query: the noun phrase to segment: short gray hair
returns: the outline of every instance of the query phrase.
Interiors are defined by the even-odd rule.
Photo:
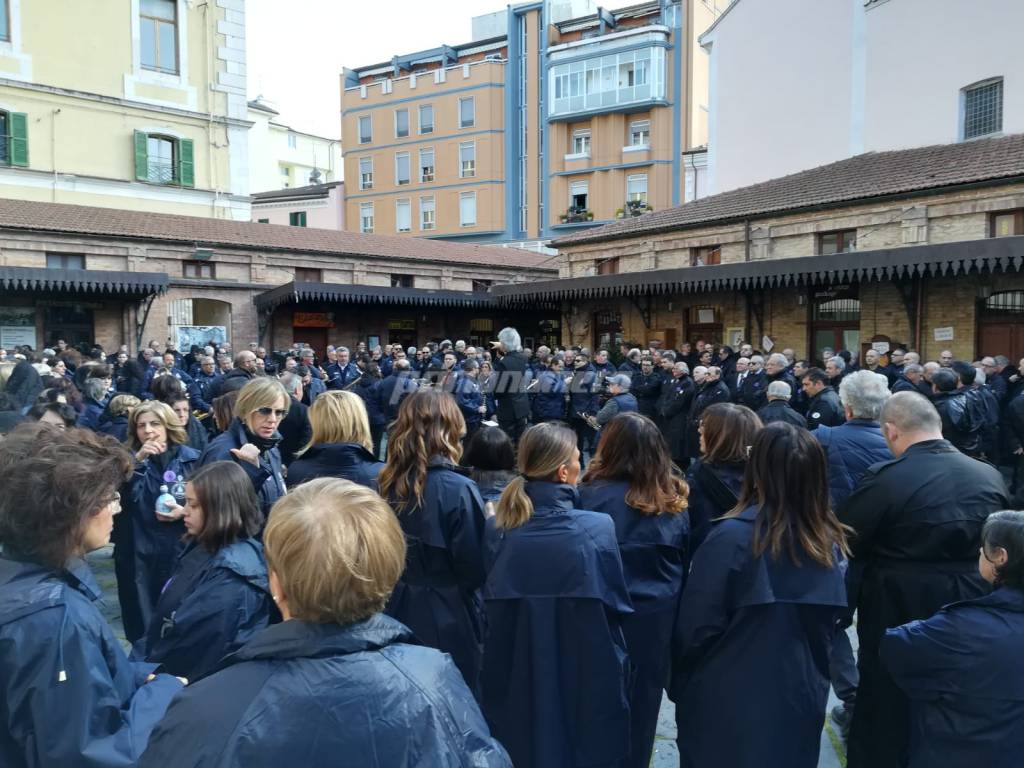
[[[788,401],[792,395],[792,390],[789,384],[784,381],[775,381],[770,383],[767,389],[767,397],[770,399],[774,398],[783,399]]]
[[[773,353],[767,358],[767,362],[771,362],[784,368],[788,366],[789,362],[785,355],[778,353]]]
[[[680,370],[688,374],[690,373],[688,364],[684,361],[678,361],[673,364],[675,370]]]
[[[888,379],[883,375],[865,370],[860,370],[852,373],[844,378],[840,385],[839,392],[841,403],[852,411],[854,418],[877,421],[886,402],[890,398],[891,394],[888,388]]]
[[[750,363],[755,363],[763,365],[765,361],[763,356],[754,354],[749,359]]]
[[[107,390],[106,379],[91,377],[93,378],[86,378],[83,384],[86,396],[98,402],[103,400]]]
[[[631,387],[631,381],[630,377],[624,374],[617,374],[607,378],[606,380],[609,384],[613,384],[627,391],[629,391]]]
[[[1006,356],[1002,355],[998,355],[994,357],[994,361],[996,365],[1000,365],[1005,366],[1009,364],[1009,360]]]
[[[919,373],[923,372],[923,368],[920,364],[912,363],[904,366],[904,374],[911,373]]]
[[[837,355],[830,358],[826,361],[826,364],[831,363],[841,372],[846,369],[846,364],[845,360],[841,357]]]
[[[282,384],[289,395],[297,395],[301,389],[302,385],[302,378],[296,374],[289,371],[280,374],[279,378]]]
[[[941,419],[933,404],[921,394],[915,392],[905,391],[894,394],[890,397],[882,409],[879,420],[884,424],[889,423],[895,425],[901,432],[922,432],[941,433],[942,425]]]
[[[506,351],[510,353],[515,352],[520,352],[522,349],[521,339],[517,330],[511,327],[507,327],[500,330],[498,334],[498,339],[504,347]]]

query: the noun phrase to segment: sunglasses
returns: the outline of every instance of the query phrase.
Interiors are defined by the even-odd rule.
[[[274,409],[270,407],[263,407],[256,409],[256,413],[264,417],[276,416],[278,419],[282,419],[287,415],[287,411],[285,410]]]

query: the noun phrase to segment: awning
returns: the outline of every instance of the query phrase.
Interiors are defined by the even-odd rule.
[[[306,302],[338,302],[361,305],[420,306],[459,308],[495,307],[496,303],[489,294],[479,292],[358,285],[292,282],[256,296],[255,301],[259,312],[269,312],[284,304]]]
[[[1015,272],[1021,270],[1024,259],[1024,235],[959,242],[845,253],[616,274],[494,286],[490,290],[500,305],[507,306],[543,301],[695,293],[728,290],[760,290],[777,287],[904,279],[927,276],[951,276],[983,272]]]
[[[163,273],[149,273],[114,271],[57,269],[20,267],[0,267],[0,290],[12,292],[38,292],[42,291],[65,292],[86,295],[105,295],[141,298],[165,292],[169,284],[168,276]]]

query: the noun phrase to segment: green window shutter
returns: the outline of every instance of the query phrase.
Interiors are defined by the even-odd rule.
[[[9,114],[10,123],[9,155],[11,166],[29,167],[27,113],[12,113]]]
[[[135,172],[135,178],[139,181],[148,181],[149,176],[148,169],[148,136],[145,132],[135,131],[134,136]]]
[[[194,166],[194,144],[192,140],[181,139],[178,143],[178,182],[185,187],[195,187]]]

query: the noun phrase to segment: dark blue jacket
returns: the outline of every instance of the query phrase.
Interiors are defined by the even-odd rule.
[[[1024,592],[1004,586],[985,596],[948,605],[932,617],[887,630],[880,647],[881,662],[910,700],[911,731],[909,768],[959,768],[978,765],[987,768],[1016,768],[1024,751],[1024,654],[1021,647],[1024,636]]]
[[[287,479],[289,488],[293,488],[304,482],[321,477],[334,477],[346,479],[377,491],[377,479],[385,463],[378,461],[364,446],[353,443],[332,443],[315,445],[289,466]]]
[[[565,401],[566,383],[562,375],[548,370],[543,370],[537,378],[538,384],[534,389],[533,406],[533,416],[534,422],[561,420],[565,420]]]
[[[129,498],[125,499],[125,508],[122,514],[127,514],[131,521],[131,551],[133,555],[134,595],[143,625],[148,627],[161,591],[173,571],[176,560],[182,549],[181,540],[186,531],[183,521],[162,521],[156,517],[155,506],[162,485],[172,486],[174,481],[164,480],[165,473],[188,479],[196,467],[199,452],[187,445],[172,446],[163,455],[151,457],[136,466],[131,482]]]
[[[595,415],[600,408],[599,383],[598,375],[593,365],[589,364],[583,368],[574,370],[572,379],[568,385],[569,393],[569,419],[578,419],[584,414]]]
[[[712,520],[719,518],[732,509],[738,499],[742,485],[746,467],[745,462],[709,463],[700,458],[690,465],[686,478],[689,487],[688,508],[691,532],[690,537],[690,548],[691,554],[699,547],[711,530]]]
[[[453,395],[470,431],[476,428],[484,418],[478,409],[484,404],[484,398],[478,380],[468,375],[462,375],[457,378],[454,385]]]
[[[193,379],[201,399],[207,403],[212,403],[211,391],[213,384],[221,378],[220,374],[215,373],[208,375],[204,373],[200,370]]]
[[[638,412],[653,419],[658,419],[658,407],[661,396],[661,389],[664,378],[659,372],[655,371],[647,375],[640,373],[633,376],[631,382],[631,392],[637,400]]]
[[[246,443],[255,442],[239,419],[235,418],[227,430],[212,440],[200,457],[198,466],[201,467],[216,461],[232,461],[239,465],[248,475],[259,498],[264,515],[269,514],[270,508],[286,491],[283,477],[281,456],[276,444],[261,451],[258,467],[246,461],[238,459],[231,453],[231,449],[239,449]],[[280,436],[275,434],[275,439],[279,442]]]
[[[98,432],[105,409],[105,402],[99,402],[87,396],[84,400],[84,407],[77,420],[75,426],[78,428],[85,428]]]
[[[310,766],[356,765],[368,768],[412,768],[420,766],[472,766],[482,768],[511,768],[505,751],[490,735],[479,709],[450,659],[437,651],[417,646],[411,633],[399,623],[379,614],[361,622],[348,625],[306,623],[295,619],[269,627],[223,662],[221,671],[189,687],[176,698],[151,740],[139,768],[252,768],[256,766]]]
[[[183,686],[173,676],[161,674],[152,682],[144,682],[156,665],[130,662],[95,604],[102,594],[86,564],[80,560],[67,571],[58,573],[35,564],[0,556],[0,723],[0,765],[34,768],[106,768],[135,766],[153,727],[161,719],[172,698]]]
[[[628,651],[635,667],[635,680],[631,701],[631,747],[629,764],[637,768],[649,768],[664,687],[669,676],[670,648],[673,628],[689,562],[688,553],[689,521],[687,512],[644,515],[626,504],[625,497],[629,489],[629,482],[597,481],[580,486],[580,506],[609,515],[614,523],[628,591],[635,612],[623,620],[622,627]]]
[[[851,494],[869,467],[879,462],[890,461],[893,457],[879,426],[878,422],[864,419],[853,419],[838,427],[819,426],[812,434],[819,442],[826,453],[828,466],[828,478],[833,508],[837,509]]]
[[[269,624],[272,614],[276,615],[269,589],[267,569],[261,544],[253,539],[237,541],[211,555],[195,543],[189,545],[182,554],[169,581],[159,599],[146,636],[133,649],[132,657],[161,665],[165,671],[192,681],[211,673],[223,657],[237,650]]]
[[[385,423],[389,424],[397,418],[399,408],[405,397],[418,387],[412,370],[396,372],[382,380],[379,395],[379,400],[385,416]]]
[[[125,443],[128,435],[128,415],[122,415],[103,421],[100,425],[98,431],[102,434],[108,435],[115,438],[118,442]]]
[[[607,515],[579,510],[575,487],[547,482],[528,482],[525,489],[534,506],[532,517],[521,526],[506,530],[494,529],[488,550],[491,561],[484,596],[487,604],[488,630],[483,676],[483,708],[495,736],[509,751],[516,768],[564,768],[625,765],[630,747],[629,728],[630,665],[620,624],[631,609],[613,521]]]
[[[453,465],[445,463],[430,463],[420,504],[398,511],[398,518],[406,538],[407,548],[406,567],[384,611],[409,627],[421,642],[451,655],[471,690],[477,692],[484,632],[484,613],[479,591],[484,582],[483,541],[485,522],[483,501],[474,483]]]
[[[328,376],[327,387],[330,389],[343,389],[361,376],[359,368],[354,363],[350,362],[343,366],[338,363],[331,363],[326,366],[325,371]]]
[[[845,562],[836,549],[833,568],[825,568],[805,558],[798,567],[785,551],[776,560],[768,554],[755,558],[752,550],[756,507],[750,507],[736,517],[719,521],[695,555],[681,603],[675,637],[670,697],[675,701],[681,767],[722,765],[731,768],[817,768],[830,682],[828,663],[838,615],[846,605]]]
[[[383,380],[364,376],[350,389],[363,400],[371,428],[383,428],[387,422],[381,398]]]

